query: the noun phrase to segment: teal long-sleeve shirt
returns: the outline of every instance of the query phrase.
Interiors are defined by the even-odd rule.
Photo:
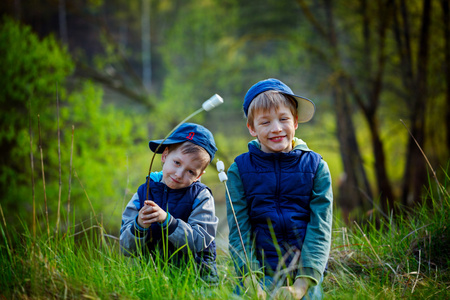
[[[325,269],[329,256],[331,241],[332,219],[333,197],[330,172],[327,163],[322,159],[315,174],[313,189],[311,193],[310,209],[311,213],[303,245],[301,251],[300,261],[298,267],[297,277],[306,277],[318,283]],[[237,221],[238,222],[251,270],[260,274],[261,262],[258,261],[254,247],[252,247],[252,236],[250,218],[248,212],[248,207],[244,191],[237,164],[234,162],[228,170],[228,179],[227,184]],[[226,195],[227,199],[227,218],[229,229],[229,244],[230,252],[235,262],[236,268],[239,275],[247,273],[249,268],[244,252],[228,195]],[[303,151],[311,151],[301,139],[294,138],[293,143],[295,149],[299,149]],[[260,147],[259,141],[255,140],[250,142]]]

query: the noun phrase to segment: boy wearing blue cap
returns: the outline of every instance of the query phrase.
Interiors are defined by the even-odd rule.
[[[227,201],[227,216],[229,227],[229,245],[238,275],[242,275],[244,287],[256,293],[261,299],[266,297],[265,288],[283,285],[277,292],[277,297],[300,299],[305,296],[315,299],[323,297],[321,285],[330,250],[332,222],[332,206],[333,198],[330,173],[327,165],[320,155],[310,150],[304,142],[294,136],[299,123],[307,122],[314,116],[315,104],[306,98],[295,95],[289,87],[277,79],[267,79],[257,83],[250,88],[245,97],[243,106],[250,134],[257,138],[248,144],[249,151],[238,156],[228,170],[228,179],[227,184],[246,250],[243,251],[237,227],[229,201]],[[285,280],[280,274],[287,274],[289,279]],[[243,253],[247,253],[248,258],[243,257]],[[289,285],[290,278],[294,284]]]
[[[215,259],[216,255],[215,238],[218,222],[215,212],[214,201],[211,190],[199,180],[217,150],[213,136],[206,128],[200,125],[191,123],[185,123],[180,126],[165,140],[156,140],[148,142],[150,149],[154,152],[162,154],[161,159],[163,166],[161,172],[152,172],[145,183],[141,185],[131,199],[122,215],[122,224],[120,232],[120,245],[123,252],[127,256],[148,251],[164,253],[164,243],[170,254],[177,252],[173,261],[179,263],[187,259],[187,250],[191,251],[199,267],[202,278],[209,283],[217,283],[218,279]]]

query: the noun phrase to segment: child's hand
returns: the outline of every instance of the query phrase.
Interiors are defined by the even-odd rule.
[[[251,295],[256,295],[258,299],[266,300],[266,293],[262,288],[258,281],[257,277],[254,275],[250,275],[245,278],[244,283],[245,288],[249,290]]]
[[[310,280],[306,278],[300,278],[296,279],[293,286],[284,286],[279,289],[276,294],[275,299],[302,299],[307,292],[309,287]]]
[[[162,209],[154,202],[149,200],[144,201],[144,205],[139,212],[138,222],[139,226],[144,227],[142,228],[147,228],[151,226],[151,224],[157,222],[162,223],[166,220],[167,216],[167,213]]]

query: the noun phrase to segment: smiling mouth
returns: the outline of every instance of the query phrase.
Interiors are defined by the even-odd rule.
[[[180,184],[180,182],[171,177],[170,177],[172,181],[178,184],[179,182]]]
[[[270,141],[275,142],[279,142],[283,140],[285,136],[279,136],[275,137],[269,138]]]

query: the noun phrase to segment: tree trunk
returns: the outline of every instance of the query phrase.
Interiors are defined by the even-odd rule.
[[[337,134],[345,173],[339,185],[339,191],[338,202],[344,211],[344,220],[348,221],[345,214],[357,207],[359,207],[366,211],[370,210],[373,206],[369,201],[372,197],[371,191],[363,165],[352,119],[350,106],[348,102],[348,96],[346,91],[343,87],[347,86],[345,78],[341,77],[333,84],[332,91],[336,114],[337,124]],[[335,27],[331,0],[324,0],[327,21],[327,25],[326,30],[332,54],[332,65],[341,67],[341,61],[338,49],[338,42],[336,33],[334,29]],[[339,73],[341,69],[335,69],[331,72]]]
[[[142,26],[141,30],[142,42],[142,77],[143,85],[148,93],[151,89],[151,64],[150,29],[150,0],[142,0]]]
[[[344,170],[344,173],[340,180],[338,197],[337,201],[343,211],[344,217],[344,221],[348,222],[348,215],[354,208],[359,208],[367,212],[373,208],[372,203],[368,200],[372,199],[371,189],[368,182],[357,142],[353,123],[350,112],[351,111],[346,94],[340,87],[345,85],[343,78],[342,80],[332,87],[332,91],[333,101],[335,106],[337,125],[337,133]]]
[[[421,147],[425,146],[425,116],[427,97],[427,72],[429,53],[428,49],[431,9],[431,0],[424,0],[423,4],[420,36],[418,42],[418,55],[417,60],[416,77],[413,73],[413,63],[412,56],[410,55],[403,65],[406,69],[402,70],[406,90],[409,92],[406,100],[410,105],[411,109],[410,122],[410,131]],[[415,142],[412,138],[409,138],[407,146],[406,164],[404,174],[404,179],[402,201],[403,205],[407,207],[413,205],[421,200],[421,192],[426,182],[426,175],[425,160]],[[403,28],[394,28],[397,32],[397,38],[400,54],[405,52],[410,54],[411,42],[409,38],[408,21],[408,13],[405,1],[400,0],[401,4],[400,8],[403,19]],[[401,30],[405,33],[403,42],[399,34]],[[399,26],[399,21],[394,23]]]
[[[443,13],[444,37],[445,45],[445,56],[444,67],[445,73],[446,91],[445,96],[447,105],[446,106],[446,113],[445,111],[446,116],[445,121],[446,119],[446,137],[447,153],[450,153],[450,21],[449,23],[450,17],[450,6],[448,0],[441,0],[441,4]]]
[[[65,44],[68,48],[68,38],[67,27],[66,8],[66,4],[65,0],[59,0],[58,12],[59,18],[59,28],[60,38],[63,44]]]
[[[375,119],[375,116],[373,116],[368,118],[371,135],[372,139],[372,143],[375,160],[375,171],[377,180],[377,184],[382,211],[386,214],[391,213],[394,208],[394,197],[389,179],[387,173],[386,166],[386,162],[385,155],[382,142],[379,133],[378,127],[378,123]]]
[[[394,196],[386,167],[386,159],[382,141],[380,136],[378,119],[376,115],[379,107],[381,94],[383,86],[383,78],[386,55],[385,45],[387,28],[391,17],[389,11],[392,5],[391,0],[383,1],[377,1],[379,15],[369,18],[370,13],[367,4],[366,0],[362,0],[361,5],[363,17],[364,47],[364,54],[363,56],[365,69],[369,77],[366,81],[366,85],[365,92],[367,101],[363,101],[361,96],[356,92],[353,84],[351,84],[356,99],[368,123],[371,136],[372,146],[374,157],[374,166],[377,183],[378,193],[382,210],[385,214],[389,214],[394,207]],[[373,18],[376,18],[379,23],[377,33],[377,45],[373,41],[369,36]],[[371,60],[372,62],[373,51],[376,51],[376,66],[373,71]]]

